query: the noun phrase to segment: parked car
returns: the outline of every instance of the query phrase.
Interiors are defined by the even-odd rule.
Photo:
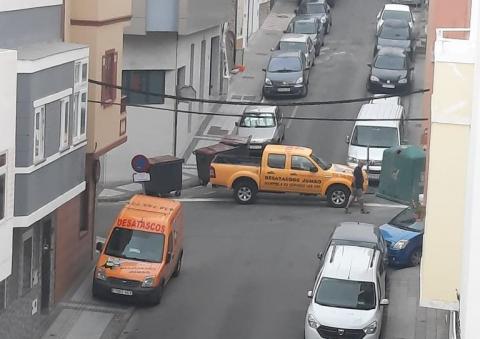
[[[336,0],[326,0],[329,6],[333,8],[335,6]],[[297,5],[299,5],[303,2],[301,1],[306,1],[304,0],[297,0]],[[315,0],[306,0],[309,1],[317,1]]]
[[[374,56],[380,48],[389,47],[395,47],[400,48],[405,50],[413,61],[415,51],[416,41],[413,31],[410,27],[405,21],[392,19],[387,19],[389,20],[385,20],[378,33],[376,43],[374,49]]]
[[[297,15],[307,15],[318,18],[323,21],[324,26],[325,34],[329,34],[332,24],[332,16],[330,7],[328,3],[324,0],[304,0],[300,5],[295,11]]]
[[[305,316],[305,339],[336,338],[353,338],[376,339],[380,338],[384,307],[390,303],[386,297],[386,272],[382,253],[377,249],[345,245],[335,245],[330,247],[325,256],[324,263],[315,282],[313,289],[307,292],[307,296],[311,299]]]
[[[303,52],[299,51],[274,51],[270,57],[267,68],[262,70],[266,73],[263,88],[263,96],[267,98],[275,96],[297,96],[304,97],[308,94],[309,72],[309,67]]]
[[[315,47],[312,41],[308,35],[302,34],[288,33],[284,33],[279,42],[273,50],[288,51],[296,51],[300,50],[304,53],[308,68],[314,67],[315,63]]]
[[[271,143],[278,144],[284,141],[285,135],[285,126],[281,112],[278,106],[247,106],[244,111],[242,116],[239,122],[236,122],[236,126],[237,135],[244,137],[251,137],[249,145],[250,150],[262,150],[264,146]]]
[[[414,27],[414,18],[409,6],[405,5],[395,4],[385,4],[383,9],[378,13],[377,18],[377,34],[385,20],[393,19],[398,20],[406,21],[412,30]]]
[[[380,231],[387,243],[388,249],[388,257],[390,265],[399,266],[406,266],[410,265],[414,266],[419,264],[421,260],[423,239],[424,227],[424,221],[419,219],[414,208],[410,207],[405,209],[397,215],[390,221],[386,224],[380,226]]]
[[[346,136],[346,141],[348,145],[348,153],[347,164],[352,168],[357,166],[359,160],[368,161],[368,174],[369,180],[379,180],[382,166],[383,154],[386,148],[398,146],[402,143],[405,131],[404,122],[405,109],[400,103],[400,97],[392,97],[384,99],[375,99],[371,102],[363,105],[359,112],[351,134]]]
[[[311,39],[315,47],[315,56],[318,56],[320,52],[320,48],[324,45],[324,39],[325,33],[324,26],[319,18],[301,15],[293,18],[290,22],[287,28],[283,33],[288,33],[307,34]]]
[[[375,249],[379,250],[385,262],[387,261],[387,244],[378,228],[374,225],[365,223],[355,222],[341,222],[334,230],[330,236],[324,251],[318,253],[317,257],[320,261],[315,277],[315,280],[323,264],[324,256],[332,246],[354,246]]]
[[[425,4],[426,1],[424,0],[391,0],[392,3],[394,3],[406,5],[417,7],[419,7]]]
[[[413,78],[413,67],[410,59],[404,50],[397,48],[387,47],[379,50],[372,63],[367,65],[371,68],[370,75],[367,82],[367,89],[372,93],[399,93],[407,91],[410,89]]]

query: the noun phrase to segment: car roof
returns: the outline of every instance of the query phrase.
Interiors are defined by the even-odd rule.
[[[347,280],[361,281],[376,282],[376,269],[378,261],[381,256],[379,251],[374,249],[355,246],[342,245],[338,246],[333,246],[329,248],[322,271],[322,278],[326,277]]]
[[[396,4],[386,4],[385,3],[384,10],[401,11],[405,11],[410,12],[410,8],[408,5]]]
[[[404,20],[392,19],[387,19],[383,22],[382,26],[386,26],[394,28],[409,28],[408,22]]]
[[[377,103],[370,103],[362,105],[362,106],[358,114],[357,119],[401,119],[403,111],[403,106],[399,105],[392,100],[391,102]],[[375,121],[357,121],[355,125],[360,126],[392,127],[395,128],[400,124],[399,120],[379,120]]]
[[[365,223],[353,222],[343,222],[338,225],[335,229],[332,236],[332,240],[345,240],[363,242],[377,243],[379,234],[377,229],[375,225]]]
[[[291,23],[302,21],[307,22],[314,22],[319,20],[319,18],[315,17],[314,17],[310,15],[301,14],[294,17],[291,21]]]
[[[254,114],[269,113],[274,114],[276,111],[278,107],[276,106],[246,106],[243,113],[246,114]]]
[[[385,94],[374,94],[374,99],[372,99],[368,102],[372,104],[381,103],[387,103],[392,104],[401,105],[401,97],[397,96],[393,96],[385,97]]]
[[[383,47],[378,50],[377,55],[390,55],[401,56],[406,57],[405,49],[396,47]]]
[[[286,33],[284,34],[283,34],[280,40],[280,42],[306,42],[309,38],[309,36],[304,34],[292,33]]]
[[[285,51],[277,50],[273,52],[272,51],[271,58],[296,57],[298,57],[302,55],[302,53],[300,50],[296,51]]]

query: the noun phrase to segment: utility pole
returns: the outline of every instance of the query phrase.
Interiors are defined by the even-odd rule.
[[[176,40],[175,61],[175,89],[174,91],[175,95],[174,104],[174,108],[173,139],[173,156],[177,157],[177,138],[178,116],[178,41],[179,43],[178,35],[178,31],[176,34]]]

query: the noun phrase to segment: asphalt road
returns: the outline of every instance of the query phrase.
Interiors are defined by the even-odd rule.
[[[378,224],[388,221],[399,209],[371,207],[372,213],[368,215],[354,214],[345,217],[342,210],[328,208],[316,197],[261,195],[257,204],[250,206],[240,206],[233,202],[230,191],[215,193],[215,198],[227,198],[225,202],[185,202],[185,249],[184,264],[180,276],[172,280],[167,287],[161,305],[154,307],[138,306],[120,338],[126,339],[155,338],[187,339],[191,338],[220,339],[273,338],[282,339],[303,338],[303,323],[308,300],[305,293],[313,283],[313,276],[316,266],[316,253],[322,250],[330,233],[338,220],[367,222]],[[98,209],[97,224],[105,225],[103,233],[123,204],[101,204]],[[194,196],[208,198],[212,196],[210,190],[201,188]]]

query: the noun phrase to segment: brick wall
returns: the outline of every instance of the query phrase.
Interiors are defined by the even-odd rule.
[[[82,195],[79,195],[62,206],[57,210],[56,229],[56,243],[54,300],[58,302],[78,278],[87,265],[91,264],[93,250],[92,245],[92,227],[89,227],[87,231],[80,232],[81,199]],[[89,218],[83,218],[86,223]]]

